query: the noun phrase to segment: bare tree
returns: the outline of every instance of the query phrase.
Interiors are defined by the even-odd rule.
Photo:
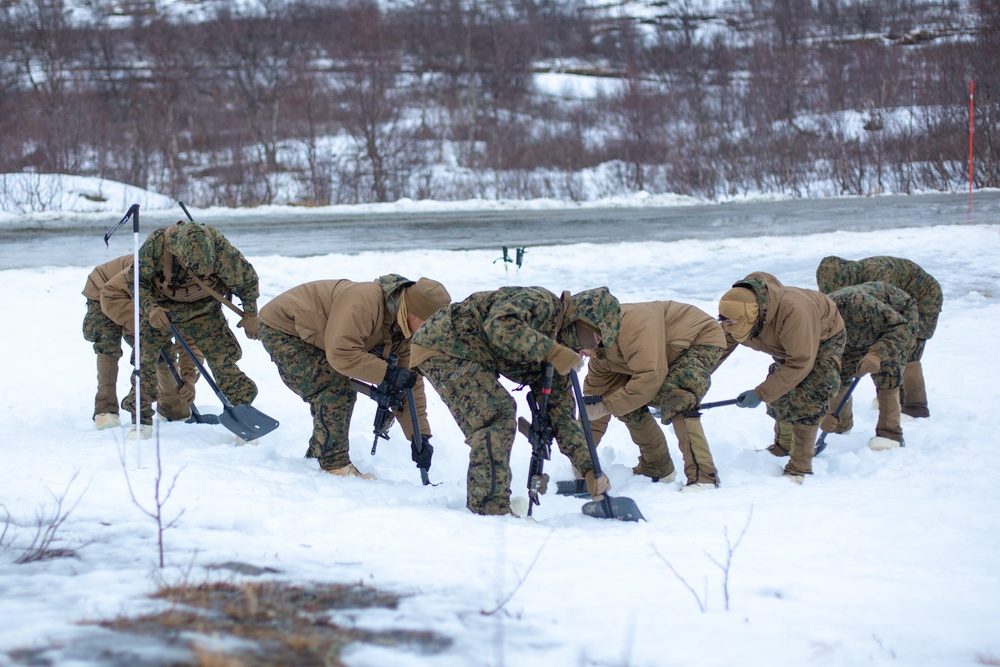
[[[158,562],[161,569],[165,566],[164,557],[164,534],[166,530],[175,526],[183,514],[183,509],[171,519],[167,519],[164,513],[164,508],[173,493],[179,475],[183,468],[176,473],[171,480],[168,487],[164,491],[164,473],[162,464],[159,429],[159,422],[157,422],[157,430],[155,436],[156,471],[153,486],[153,504],[150,510],[141,502],[136,497],[126,465],[125,446],[119,446],[119,458],[132,502],[148,517],[154,520],[157,528]]]

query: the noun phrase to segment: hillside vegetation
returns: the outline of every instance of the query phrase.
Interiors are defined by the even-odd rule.
[[[8,0],[0,4],[0,173],[64,173],[109,178],[202,205],[249,206],[271,203],[317,205],[418,199],[521,198],[549,197],[580,200],[632,192],[677,193],[713,200],[761,192],[797,196],[859,195],[967,188],[969,164],[969,83],[975,81],[975,187],[1000,187],[1000,0],[757,0],[730,2],[684,0],[596,5],[566,0],[439,0],[384,4],[363,0],[263,0],[253,3],[64,2],[60,0]]]

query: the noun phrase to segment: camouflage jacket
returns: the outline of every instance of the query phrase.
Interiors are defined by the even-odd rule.
[[[874,351],[884,358],[892,350],[906,351],[915,343],[919,315],[915,300],[905,292],[885,282],[868,282],[843,288],[830,293],[829,297],[836,303],[845,323],[847,339],[846,348],[868,350],[875,346]],[[886,345],[890,349],[881,349]]]
[[[145,318],[153,307],[160,306],[169,308],[175,303],[198,303],[200,307],[185,309],[185,317],[192,317],[209,312],[220,305],[212,295],[202,290],[191,277],[191,272],[165,251],[165,234],[178,226],[154,230],[139,249],[139,300],[142,313]],[[248,313],[256,313],[259,294],[258,274],[239,250],[232,246],[222,233],[207,225],[200,225],[212,246],[213,260],[210,267],[200,270],[198,277],[226,298],[236,295],[240,298],[242,309]],[[126,280],[130,295],[133,289],[133,268],[128,269]],[[197,294],[197,298],[192,298],[191,294]],[[194,225],[198,223],[177,223]]]
[[[481,364],[517,382],[529,382],[536,378],[543,362],[557,343],[570,348],[579,349],[574,323],[582,321],[599,330],[604,344],[610,344],[616,338],[620,321],[620,305],[605,287],[588,290],[564,299],[541,287],[505,287],[497,290],[475,293],[463,301],[441,309],[432,315],[413,335],[413,366],[438,353]],[[561,325],[555,329],[561,315]]]
[[[853,261],[834,256],[829,256],[821,260],[816,272],[817,283],[820,291],[828,294],[848,286],[877,281],[885,282],[904,291],[915,300],[920,316],[918,338],[925,339],[932,337],[943,302],[943,292],[937,280],[911,260],[887,256],[876,256]]]

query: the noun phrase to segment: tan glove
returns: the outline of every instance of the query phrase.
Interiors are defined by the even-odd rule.
[[[170,321],[168,317],[167,312],[164,308],[157,306],[151,309],[148,316],[149,324],[155,328],[159,329],[170,330]]]
[[[195,392],[194,383],[185,382],[177,389],[177,397],[186,404],[189,405],[195,401]]]
[[[608,492],[611,486],[608,478],[605,474],[598,478],[595,475],[593,470],[588,470],[585,474],[585,478],[588,491],[594,501],[599,501],[604,499],[604,494]]]
[[[585,404],[585,408],[588,419],[592,422],[611,414],[610,411],[603,402],[592,404]]]
[[[556,343],[552,348],[546,357],[546,361],[552,363],[556,371],[561,375],[567,375],[571,370],[579,372],[583,367],[586,358],[570,348]]]
[[[247,338],[256,340],[259,339],[259,334],[260,326],[259,319],[256,313],[246,313],[237,325],[238,328],[244,328]]]
[[[823,432],[828,433],[835,432],[839,424],[839,418],[834,416],[831,412],[822,417],[819,423],[820,428]]]
[[[856,371],[856,376],[861,377],[868,374],[876,373],[880,369],[881,363],[881,357],[877,352],[870,350],[861,360],[858,365]]]

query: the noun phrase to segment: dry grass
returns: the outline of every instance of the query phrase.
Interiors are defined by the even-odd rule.
[[[329,612],[343,609],[396,608],[399,597],[360,585],[320,584],[301,586],[272,582],[218,583],[162,587],[153,597],[174,603],[163,612],[135,617],[120,617],[95,624],[120,633],[153,637],[163,644],[190,649],[195,659],[191,664],[201,667],[259,667],[267,665],[341,666],[340,653],[349,644],[357,642],[435,653],[450,646],[450,640],[428,632],[406,631],[375,632],[338,626],[329,619]],[[219,649],[221,643],[240,646],[236,649]]]

